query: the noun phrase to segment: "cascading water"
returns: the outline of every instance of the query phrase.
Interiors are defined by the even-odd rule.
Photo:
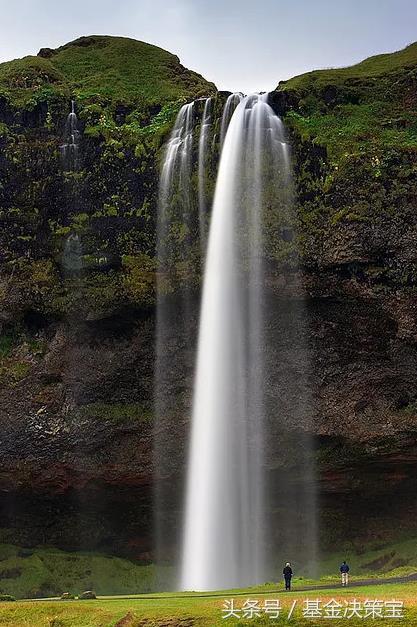
[[[210,96],[205,102],[201,124],[200,131],[198,155],[198,189],[199,211],[199,227],[202,257],[205,255],[207,233],[206,235],[207,211],[206,175],[207,163],[207,154],[209,146],[210,132],[212,124],[212,114],[213,100]]]
[[[78,129],[78,120],[75,111],[75,101],[71,100],[71,111],[68,116],[65,127],[64,144],[60,145],[61,158],[64,170],[71,172],[76,172],[79,168],[79,151],[80,133]]]
[[[187,491],[181,588],[205,590],[253,584],[263,580],[265,575],[262,536],[265,532],[262,471],[263,417],[261,345],[262,321],[262,195],[265,182],[264,173],[277,150],[282,152],[283,138],[280,123],[263,96],[250,96],[241,101],[233,114],[224,142],[218,175],[211,222],[202,301],[192,420],[192,428]]]
[[[223,146],[226,135],[231,118],[235,110],[238,105],[242,100],[245,96],[240,92],[236,92],[229,95],[226,101],[223,111],[220,130],[220,146]]]
[[[221,154],[206,250],[204,244],[209,205],[201,195],[205,189],[206,163],[213,144],[209,138],[215,131],[213,100],[205,102],[201,120],[198,150],[198,204],[193,194],[193,122],[196,103],[182,107],[167,147],[161,179],[158,237],[158,319],[156,379],[156,464],[157,488],[158,545],[166,561],[171,541],[178,545],[180,537],[171,535],[180,514],[170,477],[177,475],[178,444],[184,436],[182,417],[190,411],[192,419],[187,473],[179,588],[186,590],[208,590],[250,585],[266,581],[276,572],[277,560],[298,559],[305,564],[315,560],[315,489],[311,444],[305,427],[310,411],[308,387],[308,356],[303,299],[295,270],[284,276],[294,257],[293,230],[294,224],[289,147],[282,122],[268,104],[268,95],[243,96],[235,93],[228,98],[222,115],[220,141]],[[190,358],[194,352],[191,308],[195,318],[199,310],[197,302],[190,307],[178,276],[178,268],[196,249],[183,234],[184,228],[201,248],[205,266],[191,409],[187,403],[178,409],[178,391],[190,387]],[[277,283],[292,287],[272,299],[267,288],[274,280],[270,265],[278,265],[285,259]],[[274,476],[277,458],[292,471]],[[192,232],[193,211],[199,222]],[[272,478],[268,481],[265,466]]]
[[[191,330],[193,326],[193,308],[189,276],[192,271],[192,244],[196,230],[198,234],[198,213],[191,183],[193,156],[195,103],[189,103],[180,108],[172,133],[166,147],[160,181],[157,239],[158,266],[157,281],[157,323],[156,346],[155,410],[156,416],[154,435],[155,483],[155,510],[157,561],[158,565],[164,565],[172,548],[181,541],[176,532],[179,526],[176,513],[177,509],[170,478],[176,465],[180,465],[178,443],[183,436],[178,430],[182,424],[179,416],[189,412],[186,402],[177,392],[185,387],[188,373],[192,373],[194,349]],[[162,566],[158,574],[160,587],[174,584],[165,579]]]

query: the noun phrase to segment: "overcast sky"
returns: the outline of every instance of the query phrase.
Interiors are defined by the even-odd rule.
[[[56,47],[82,35],[103,34],[127,36],[158,45],[178,55],[184,65],[199,72],[222,89],[248,92],[273,89],[279,81],[312,69],[348,65],[374,54],[397,50],[417,40],[417,0],[144,0],[0,0],[0,61],[37,53],[40,47]]]

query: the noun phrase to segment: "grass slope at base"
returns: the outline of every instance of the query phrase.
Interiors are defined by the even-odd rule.
[[[57,596],[67,591],[76,594],[88,589],[94,589],[99,595],[128,594],[153,591],[155,587],[155,570],[153,564],[145,565],[137,564],[122,558],[87,552],[70,553],[50,548],[23,549],[10,545],[0,545],[0,593],[10,594],[18,598],[31,598]]]
[[[327,603],[335,601],[343,607],[352,607],[353,599],[363,604],[365,600],[386,601],[398,600],[404,603],[404,616],[402,620],[397,618],[369,619],[373,625],[382,623],[387,627],[400,624],[417,625],[417,613],[416,600],[417,584],[388,584],[380,586],[370,586],[351,589],[330,589],[304,593],[294,591],[290,593],[264,595],[248,593],[248,598],[258,601],[262,608],[266,599],[279,599],[282,610],[279,618],[273,620],[262,612],[261,616],[248,619],[242,618],[223,619],[224,600],[232,598],[226,592],[224,598],[178,598],[98,599],[94,601],[60,601],[0,603],[0,623],[6,627],[35,627],[47,625],[51,627],[204,627],[215,627],[219,625],[232,625],[240,627],[275,625],[321,625],[327,620],[306,618],[303,613],[307,599],[319,600],[321,608]],[[349,625],[364,625],[364,618],[349,618]],[[347,619],[343,618],[331,620],[332,624],[345,625]],[[237,601],[235,607],[240,610],[246,598],[242,596],[242,601]],[[295,607],[290,622],[287,616],[295,602]]]
[[[152,592],[155,590],[155,568],[153,564],[139,564],[122,558],[90,552],[67,552],[51,548],[23,549],[15,546],[3,544],[0,548],[0,594],[12,594],[15,598],[35,598],[59,596],[65,591],[77,595],[86,589],[94,589],[98,595],[128,595]],[[413,539],[407,539],[402,542],[383,546],[358,554],[350,552],[323,555],[318,567],[319,580],[312,580],[304,577],[302,567],[294,563],[295,578],[294,583],[299,587],[317,584],[333,584],[339,581],[338,569],[342,560],[347,559],[351,568],[351,578],[359,580],[377,578],[406,576],[417,572],[417,542]],[[281,568],[277,566],[277,574],[275,580],[249,590],[249,592],[266,592],[276,589],[281,577]],[[159,589],[164,588],[162,571],[158,569]],[[166,567],[167,582],[170,569]]]

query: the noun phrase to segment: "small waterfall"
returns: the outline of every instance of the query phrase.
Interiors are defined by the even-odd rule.
[[[74,172],[78,170],[80,165],[79,160],[79,153],[80,133],[78,129],[78,120],[75,111],[75,101],[71,100],[71,111],[68,116],[65,127],[64,143],[60,146],[61,158],[64,170],[70,172]]]
[[[173,256],[179,255],[187,261],[189,251],[193,198],[191,179],[193,140],[194,102],[182,106],[179,112],[166,149],[160,181],[159,211],[158,222],[158,258],[161,272],[166,272]],[[182,241],[178,241],[178,233],[172,229],[173,224],[183,224],[187,229]]]
[[[212,112],[213,100],[210,96],[205,102],[201,124],[200,131],[198,155],[198,189],[199,211],[199,229],[202,257],[204,258],[206,247],[207,198],[206,181],[207,157],[207,152],[210,147],[209,143],[209,139],[212,122]]]
[[[74,276],[80,274],[83,268],[83,254],[81,240],[78,234],[71,233],[66,239],[63,252],[62,261],[63,268],[66,274]]]
[[[236,92],[229,95],[226,101],[224,108],[221,122],[220,133],[220,146],[223,146],[229,124],[234,111],[238,105],[242,100],[245,96],[240,92]]]

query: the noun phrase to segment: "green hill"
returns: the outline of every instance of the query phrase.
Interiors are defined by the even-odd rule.
[[[303,91],[307,90],[311,85],[318,86],[322,86],[330,84],[340,84],[340,82],[366,78],[378,78],[395,73],[416,69],[417,63],[417,41],[404,49],[393,53],[386,53],[370,57],[357,64],[342,68],[317,70],[293,77],[287,81],[283,81],[279,84],[279,88]]]
[[[401,51],[374,56],[352,66],[338,69],[315,70],[280,83],[277,89],[286,93],[294,104],[288,121],[302,136],[328,148],[330,156],[337,162],[343,155],[355,154],[370,150],[377,156],[388,148],[417,148],[417,43],[413,43]]]
[[[77,98],[82,99],[98,95],[103,97],[133,101],[143,100],[147,103],[162,103],[183,98],[192,98],[215,91],[215,86],[196,73],[183,67],[176,56],[158,47],[128,38],[105,36],[87,36],[78,39],[56,49],[42,48],[37,56],[31,56],[0,64],[0,91],[8,95],[13,101],[24,102],[40,92],[50,90],[60,93],[69,92]]]

